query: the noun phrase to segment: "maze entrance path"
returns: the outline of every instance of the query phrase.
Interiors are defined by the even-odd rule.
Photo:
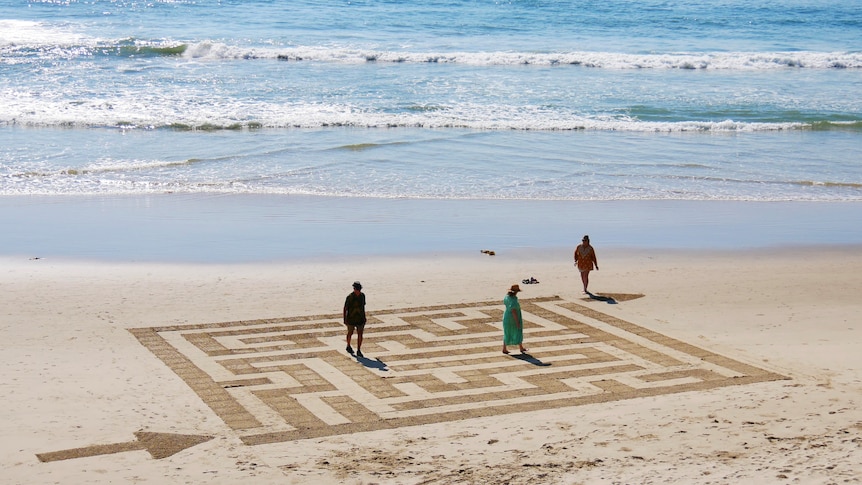
[[[366,357],[360,360],[346,354],[341,314],[315,315],[262,320],[129,329],[137,339],[176,373],[247,444],[252,445],[562,407],[776,380],[786,377],[710,352],[559,297],[521,299],[529,355],[501,354],[502,302],[483,302],[377,311],[370,315],[363,350]]]

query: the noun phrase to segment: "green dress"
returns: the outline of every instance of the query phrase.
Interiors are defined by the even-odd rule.
[[[507,295],[503,301],[506,308],[503,317],[504,345],[520,345],[523,341],[523,330],[521,308],[517,296],[513,295]],[[513,309],[517,315],[517,320],[512,316]]]

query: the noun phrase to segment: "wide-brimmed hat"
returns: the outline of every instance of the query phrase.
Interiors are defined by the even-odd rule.
[[[510,287],[509,291],[515,293],[520,292],[521,290],[518,284],[515,284]]]
[[[356,289],[361,290],[362,288],[362,286],[360,282],[359,281],[355,281],[353,284],[353,288]]]

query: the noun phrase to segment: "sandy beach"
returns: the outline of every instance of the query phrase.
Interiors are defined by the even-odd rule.
[[[225,485],[666,485],[862,485],[862,12],[862,0],[774,2],[531,2],[42,1],[0,3],[0,485],[152,484]],[[367,297],[365,339],[345,342],[344,305],[357,280]],[[588,234],[600,263],[586,292],[572,254]],[[513,331],[504,297],[518,283],[523,343],[502,341]]]
[[[862,251],[858,246],[814,246],[738,251],[603,250],[596,241],[601,270],[592,273],[591,291],[614,300],[589,299],[581,293],[568,249],[498,252],[494,257],[476,252],[251,264],[186,264],[89,262],[5,257],[0,275],[4,410],[1,420],[3,483],[481,483],[862,483],[862,341],[859,337]],[[307,413],[317,428],[282,423],[273,402],[306,403],[293,390],[303,378],[289,366],[300,332],[270,350],[272,371],[254,375],[269,384],[220,380],[228,367],[212,364],[281,340],[276,329],[252,339],[214,330],[287,324],[300,321],[308,333],[317,333],[314,359],[340,375],[317,370],[331,390],[319,393],[323,411]],[[540,283],[523,286],[522,297],[537,325],[524,329],[531,360],[501,355],[492,320],[507,287],[531,276]],[[365,363],[346,355],[336,319],[352,280],[362,280],[373,319],[366,330]],[[544,386],[543,373],[580,368],[568,361],[574,355],[592,359],[588,347],[624,361],[640,370],[577,380],[577,370],[560,379],[560,399],[536,394],[531,383]],[[376,400],[393,419],[361,417],[353,400],[378,382],[405,392],[432,393],[453,404],[435,414],[401,397]],[[436,352],[410,347],[409,351],[388,332],[396,316],[420,329],[446,327],[447,337],[428,340]],[[465,400],[446,390],[486,368],[500,366],[495,400],[480,392]],[[139,444],[157,433],[202,437],[196,442],[160,453]],[[567,344],[551,336],[552,323],[583,321],[590,338]],[[663,358],[677,359],[664,376],[666,389],[642,373]],[[218,398],[202,390],[212,383],[238,411],[224,411]],[[233,350],[206,354],[203,336]],[[414,376],[424,367],[443,381],[435,386]],[[256,424],[242,424],[239,411],[253,415]],[[160,342],[178,355],[159,353]],[[597,335],[613,335],[613,341],[598,342]],[[608,366],[598,359],[583,368]],[[287,420],[298,414],[282,410]]]

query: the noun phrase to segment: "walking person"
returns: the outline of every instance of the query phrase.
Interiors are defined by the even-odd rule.
[[[344,323],[347,328],[346,343],[346,351],[352,355],[354,354],[351,342],[354,331],[357,333],[357,339],[356,356],[360,358],[364,357],[361,351],[364,327],[366,323],[365,307],[366,301],[365,294],[361,292],[362,286],[358,280],[353,283],[353,291],[346,297],[343,312],[343,319]]]
[[[594,248],[590,244],[590,240],[588,235],[584,235],[581,244],[577,246],[574,252],[574,260],[580,274],[583,285],[583,289],[584,293],[589,294],[588,288],[589,280],[589,274],[592,269],[599,270],[596,256]]]
[[[505,305],[505,311],[503,315],[503,333],[504,331],[502,353],[509,354],[508,345],[518,345],[519,349],[522,354],[528,351],[523,345],[523,322],[521,309],[517,294],[521,291],[518,284],[511,286],[503,301]]]

